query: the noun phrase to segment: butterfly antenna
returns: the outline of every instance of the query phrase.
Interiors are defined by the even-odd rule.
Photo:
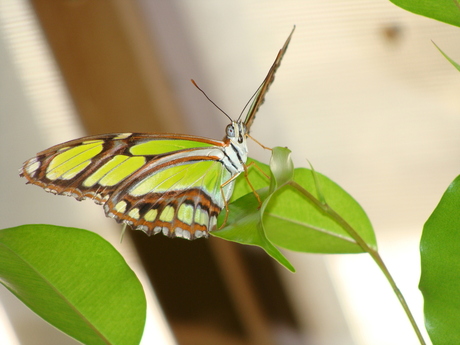
[[[247,102],[241,112],[238,118],[239,121],[240,119],[243,114],[245,110],[248,106],[252,100],[253,100],[260,90],[265,82],[265,78],[264,80],[259,86]]]
[[[219,110],[231,121],[233,121],[231,117],[224,111],[213,101],[210,98],[197,84],[192,78],[191,81],[196,88],[203,93],[203,94],[208,100],[209,101]]]

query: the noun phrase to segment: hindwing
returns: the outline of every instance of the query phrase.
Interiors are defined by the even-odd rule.
[[[57,145],[39,153],[33,158],[25,162],[20,172],[31,183],[37,185],[54,194],[73,196],[78,200],[89,198],[99,204],[103,204],[106,215],[149,234],[161,232],[171,237],[183,237],[189,239],[200,237],[207,237],[208,233],[216,227],[217,217],[232,193],[233,183],[228,183],[221,192],[221,185],[233,176],[222,162],[224,142],[191,136],[118,133],[82,138]]]

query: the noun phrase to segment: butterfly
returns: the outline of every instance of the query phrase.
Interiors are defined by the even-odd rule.
[[[191,240],[202,237],[208,237],[209,232],[216,228],[218,215],[227,204],[233,192],[235,178],[245,171],[248,154],[247,141],[252,123],[288,47],[294,27],[271,67],[266,77],[256,93],[244,121],[239,118],[227,125],[224,139],[220,141],[197,136],[174,134],[119,133],[89,136],[59,144],[41,152],[24,163],[19,173],[32,184],[37,185],[54,194],[71,196],[79,200],[89,198],[98,204],[102,204],[106,215],[137,230],[143,231],[148,235],[160,233],[170,237],[179,237]]]

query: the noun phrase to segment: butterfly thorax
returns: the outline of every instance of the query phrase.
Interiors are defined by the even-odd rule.
[[[244,166],[246,162],[248,157],[247,138],[247,133],[246,126],[240,121],[232,121],[226,128],[226,136],[224,139],[225,144],[224,149],[225,158],[223,161],[223,163],[229,171],[233,174],[238,174],[244,171]]]

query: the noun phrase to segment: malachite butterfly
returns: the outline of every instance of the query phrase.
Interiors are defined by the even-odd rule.
[[[72,196],[79,200],[89,198],[98,204],[102,204],[106,215],[137,230],[141,230],[150,235],[162,232],[165,236],[192,239],[208,236],[209,232],[216,228],[218,215],[226,205],[232,195],[235,179],[240,174],[245,171],[248,154],[247,141],[252,123],[286,51],[295,27],[294,27],[256,94],[244,121],[240,120],[241,116],[226,127],[226,136],[220,141],[190,135],[121,133],[89,136],[59,144],[41,152],[24,163],[19,175],[24,177],[31,183],[37,185],[54,194]]]

